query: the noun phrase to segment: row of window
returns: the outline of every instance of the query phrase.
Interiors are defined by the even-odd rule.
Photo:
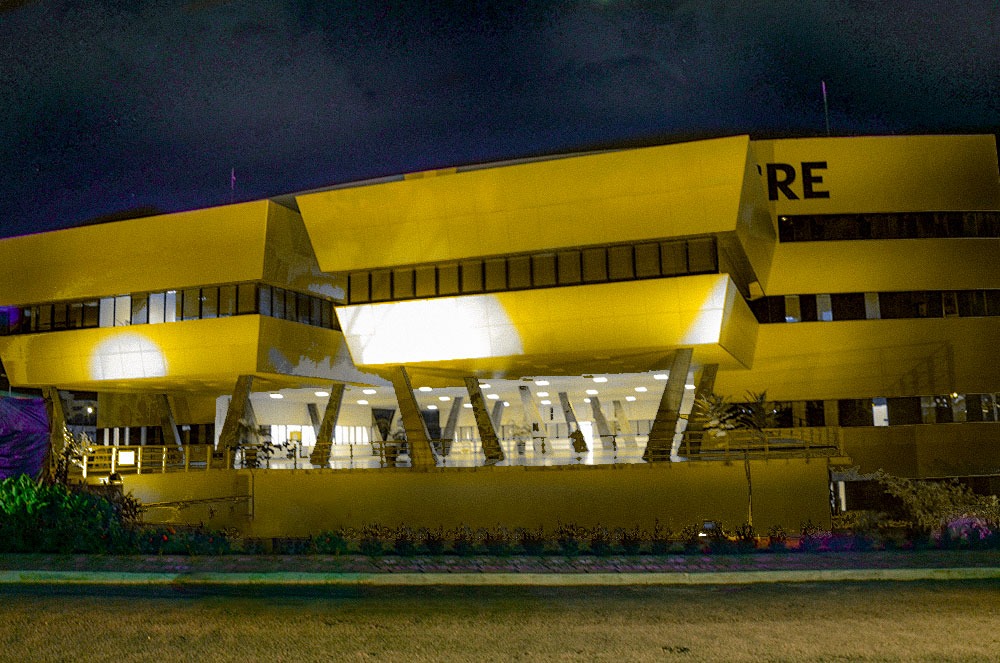
[[[812,295],[793,295],[764,297],[748,303],[759,323],[765,323],[887,319],[1000,316],[1000,290],[964,290],[960,291],[918,291],[820,294]]]
[[[50,303],[24,307],[0,307],[0,335],[32,333],[85,328],[112,327],[226,317],[245,314],[260,314],[330,329],[338,329],[332,302],[315,296],[259,283],[236,284],[132,294],[82,301]]]
[[[560,251],[465,260],[459,262],[353,272],[349,276],[348,302],[352,304],[572,285],[718,272],[717,246],[713,237],[698,238],[593,247]]]
[[[962,394],[955,393],[945,395],[884,398],[844,399],[833,401],[836,407],[829,407],[821,400],[798,402],[769,402],[773,428],[817,427],[831,426],[854,427],[952,423],[957,422],[991,422],[1000,421],[1000,394]]]
[[[980,212],[932,212],[779,216],[779,238],[781,242],[933,238],[955,238],[1000,237],[1000,212],[984,211]]]

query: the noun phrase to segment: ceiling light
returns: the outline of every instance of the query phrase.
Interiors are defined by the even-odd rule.
[[[688,390],[692,390],[696,389],[696,386],[692,384],[686,384],[684,388]]]
[[[315,391],[315,396],[322,398],[329,397],[329,392],[323,391]]]
[[[542,400],[539,402],[543,405],[551,405],[551,401],[549,400]]]
[[[487,398],[493,400],[497,400],[501,397],[497,394],[493,393],[487,395]]]
[[[585,398],[584,397],[583,402],[588,404],[591,403],[591,399],[589,398]]]
[[[429,410],[437,410],[439,406],[435,405],[430,405],[426,407]]]
[[[283,399],[284,397],[282,394],[278,393],[271,393],[270,392],[269,397],[273,399]]]
[[[545,380],[536,380],[535,383],[538,386],[547,386],[550,384],[549,381]]]
[[[510,405],[510,403],[506,401],[503,402],[504,407],[509,407]]]
[[[482,384],[480,386],[481,389],[490,389],[491,387],[491,385],[486,383]]]
[[[471,409],[473,407],[472,404],[468,403],[464,403],[466,404],[463,404],[463,408]]]
[[[539,397],[548,397],[549,395],[549,393],[545,391],[541,391],[536,394]]]
[[[370,403],[366,400],[362,399],[355,401],[360,405],[367,405]]]
[[[637,400],[635,396],[627,396],[626,395],[625,400],[629,402],[633,402]]]
[[[444,402],[451,400],[450,397],[446,396],[439,396],[438,399],[439,401]]]
[[[608,379],[607,377],[599,376],[598,377],[594,377],[593,380],[596,383],[605,383],[609,380]]]
[[[370,389],[365,389],[364,388],[363,393],[367,395],[373,395],[377,393],[377,391],[378,390],[369,388]]]
[[[598,390],[592,389],[587,389],[585,393],[589,395],[596,395],[599,393]]]
[[[428,392],[432,391],[432,388],[428,386],[420,386],[418,390],[422,392]]]
[[[666,374],[656,374],[652,377],[657,380],[666,380],[668,379],[668,375]]]
[[[643,386],[638,386],[640,387],[635,387],[635,391],[641,393],[647,392],[648,390],[647,388]]]

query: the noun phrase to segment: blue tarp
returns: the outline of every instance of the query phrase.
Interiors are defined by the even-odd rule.
[[[40,473],[48,449],[50,428],[44,398],[24,398],[0,397],[0,480],[25,474],[35,478]]]

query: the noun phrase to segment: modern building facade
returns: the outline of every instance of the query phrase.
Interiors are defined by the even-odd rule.
[[[461,465],[447,441],[466,442],[472,464],[550,464],[552,448],[588,463],[694,461],[712,450],[682,437],[696,392],[742,396],[766,391],[784,440],[832,439],[859,469],[919,477],[1000,475],[1000,368],[995,347],[1000,324],[1000,184],[993,136],[927,136],[754,140],[738,137],[420,173],[254,202],[0,240],[0,355],[11,385],[95,400],[95,442],[121,446],[208,443],[219,449],[244,446],[248,428],[297,445],[294,466],[340,467],[347,446],[370,444],[405,428],[412,468]],[[564,442],[577,427],[587,434],[574,455]],[[508,441],[531,438],[527,452]]]

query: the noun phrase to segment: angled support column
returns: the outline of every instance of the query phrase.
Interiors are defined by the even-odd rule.
[[[464,397],[458,396],[453,399],[452,404],[446,424],[441,436],[441,452],[442,456],[446,456],[450,453],[450,449],[455,437],[455,433],[459,416],[463,407]]]
[[[173,443],[178,449],[184,450],[180,436],[167,394],[161,394],[157,396],[158,405],[160,410],[160,425],[165,446]]]
[[[702,401],[714,392],[714,384],[718,370],[718,364],[710,364],[703,367],[695,394],[695,404]],[[705,418],[699,413],[696,405],[688,419],[687,432],[700,432],[704,430]],[[683,451],[686,454],[699,453],[701,446],[701,438],[694,435],[698,439],[690,441],[690,448],[680,448],[679,444],[671,452],[676,455]]]
[[[634,449],[636,446],[635,438],[622,401],[614,399],[613,403],[614,420],[618,436],[623,438],[625,447]]]
[[[231,469],[234,465],[236,451],[247,444],[256,444],[258,438],[256,418],[250,400],[252,390],[253,376],[247,375],[240,375],[237,380],[227,412],[222,432],[219,439],[219,446],[226,454]]]
[[[585,453],[589,451],[571,403],[566,392],[559,392],[560,403],[568,426],[574,429],[569,434],[574,452],[579,453]]]
[[[406,434],[411,467],[434,467],[437,463],[437,457],[432,447],[430,437],[411,384],[408,374],[403,366],[399,366],[391,375],[391,379],[399,407],[401,417]]]
[[[661,398],[658,410],[652,426],[643,459],[648,462],[669,461],[674,441],[687,374],[689,369],[693,352],[689,347],[675,352],[667,383]]]
[[[502,435],[502,422],[504,406],[503,402],[499,401],[496,401],[493,406],[490,417],[495,430]]]
[[[313,426],[316,438],[316,442],[310,457],[310,463],[317,467],[324,467],[328,466],[332,449],[335,429],[345,390],[345,384],[333,384],[330,388],[330,395],[326,404],[322,420],[320,420],[318,410],[315,404],[309,403],[307,407]]]
[[[602,442],[603,449],[612,449],[617,450],[615,436],[602,410],[598,396],[590,396],[590,403],[595,423]]]
[[[519,394],[521,399],[524,415],[525,424],[532,432],[533,439],[542,439],[547,438],[547,434],[541,414],[536,403],[532,397],[529,387],[522,384],[519,388]]]
[[[497,436],[492,419],[486,408],[486,404],[477,377],[465,377],[464,381],[469,396],[480,437],[483,452],[488,462],[502,461],[505,457]]]

